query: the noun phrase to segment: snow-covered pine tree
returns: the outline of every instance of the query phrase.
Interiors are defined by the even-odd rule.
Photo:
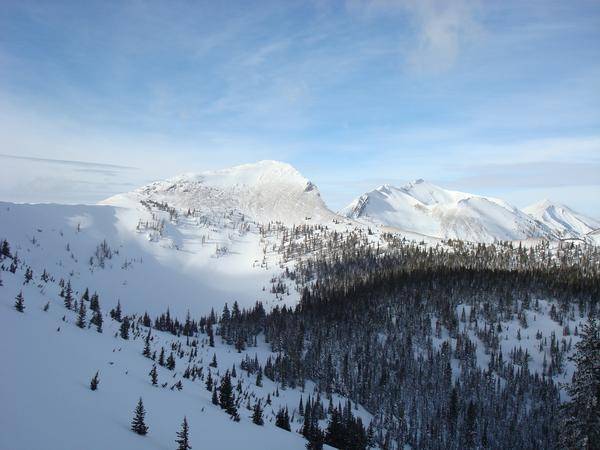
[[[95,308],[91,321],[90,319],[90,323],[96,325],[96,329],[98,333],[102,333],[103,329],[103,320],[99,305],[97,305],[96,310]]]
[[[149,358],[151,357],[150,340],[151,334],[151,330],[149,329],[144,341],[145,343],[143,352],[143,356]]]
[[[189,429],[186,416],[184,418],[181,426],[181,430],[177,434],[177,438],[175,442],[178,444],[177,450],[188,450],[192,449],[192,448],[189,442]]]
[[[288,410],[287,411],[287,406],[284,410],[281,406],[277,413],[275,425],[278,427],[288,431],[291,431],[291,429]]]
[[[134,412],[134,417],[131,424],[131,430],[136,433],[140,435],[146,435],[148,431],[148,427],[145,423],[145,414],[146,414],[143,403],[142,398],[140,397]]]
[[[209,345],[210,347],[214,347],[215,346],[214,341],[214,332],[212,326],[213,325],[209,322],[207,326],[207,332],[209,339]]]
[[[221,381],[219,403],[222,409],[224,409],[229,414],[233,417],[237,417],[237,408],[235,404],[235,398],[233,392],[229,370],[227,370]]]
[[[156,365],[154,364],[150,372],[149,373],[149,377],[150,375],[152,385],[155,386],[159,383],[157,383],[158,379]]]
[[[169,355],[168,359],[167,357],[166,365],[167,369],[172,370],[174,370],[176,364],[172,351]]]
[[[255,405],[254,404],[252,419],[253,423],[260,426],[264,425],[263,412],[262,408],[261,407],[261,402],[259,399]]]
[[[90,298],[90,310],[94,311],[98,311],[99,309],[99,297],[97,293],[95,291]]]
[[[213,387],[213,381],[212,376],[210,371],[209,369],[206,379],[205,386],[208,391],[211,391]]]
[[[24,297],[22,291],[20,291],[18,295],[15,298],[15,302],[14,306],[17,311],[23,313],[25,308],[24,301]]]
[[[33,276],[33,272],[31,268],[29,266],[26,270],[24,278],[25,278],[24,284],[27,284],[32,280]]]
[[[79,308],[78,315],[76,325],[80,328],[85,328],[86,322],[86,308],[85,303],[82,299],[79,303]]]
[[[122,313],[121,308],[120,301],[118,301],[117,306],[113,309],[110,310],[110,314],[111,318],[119,322],[121,321],[121,315]]]
[[[3,240],[1,247],[1,254],[3,258],[10,257],[11,257],[10,247],[9,243],[5,240]]]
[[[72,305],[73,298],[72,297],[72,289],[70,281],[70,279],[67,283],[64,293],[64,304],[67,309],[71,309]]]
[[[125,316],[122,321],[120,328],[120,337],[126,340],[129,339],[129,332],[130,324],[128,316]]]

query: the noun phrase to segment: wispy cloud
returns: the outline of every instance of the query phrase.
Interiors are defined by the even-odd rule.
[[[396,14],[402,14],[406,16],[407,22],[412,29],[412,37],[406,41],[398,44],[406,59],[407,66],[412,70],[419,72],[440,72],[450,69],[456,62],[460,55],[462,47],[471,45],[481,37],[484,29],[482,24],[478,19],[479,3],[475,0],[458,0],[454,1],[434,0],[348,0],[347,5],[350,10],[364,16],[379,18],[383,15]]]
[[[43,158],[27,156],[22,156],[6,154],[0,154],[0,158],[4,158],[22,160],[57,165],[69,166],[86,168],[87,171],[91,168],[98,169],[107,169],[130,170],[140,170],[136,167],[119,165],[95,162],[91,162],[71,160],[66,160],[47,158]]]

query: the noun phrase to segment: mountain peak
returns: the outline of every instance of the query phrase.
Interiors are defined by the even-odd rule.
[[[592,232],[600,227],[600,221],[585,216],[578,213],[566,206],[548,199],[544,199],[523,209],[523,211],[536,220],[550,228],[557,236],[564,238],[579,238]]]
[[[541,200],[524,208],[524,211],[544,210],[554,206],[560,206],[562,207],[563,205],[557,203],[547,198],[545,198]]]
[[[206,171],[198,173],[189,173],[176,176],[167,181],[174,183],[197,182],[212,184],[217,184],[221,186],[240,185],[256,185],[282,183],[286,185],[295,184],[300,185],[304,188],[311,183],[296,169],[291,165],[287,163],[273,160],[262,160],[255,163],[247,163],[222,169]]]
[[[171,207],[201,211],[210,217],[233,213],[241,214],[251,220],[262,223],[277,221],[285,223],[303,223],[307,220],[327,222],[333,219],[334,215],[325,205],[316,186],[306,178],[289,163],[271,160],[263,160],[255,163],[244,164],[222,169],[179,175],[169,179],[148,184],[125,196],[166,203]],[[123,200],[123,196],[116,196],[103,203],[116,204]]]
[[[548,230],[529,216],[508,203],[498,199],[444,189],[428,182],[421,178],[413,181],[399,188],[384,184],[378,188],[361,196],[340,212],[348,217],[365,220],[403,230],[440,238],[462,239],[471,241],[490,242],[497,240],[514,240],[548,235]]]

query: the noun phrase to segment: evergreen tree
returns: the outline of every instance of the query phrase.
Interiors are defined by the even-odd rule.
[[[591,318],[582,328],[579,332],[581,339],[575,346],[577,352],[570,358],[576,365],[576,369],[573,375],[572,383],[565,387],[571,399],[563,405],[563,425],[561,429],[561,444],[566,448],[589,450],[600,448],[600,327],[598,319]]]
[[[155,386],[157,385],[158,378],[156,365],[154,364],[150,372],[149,373],[149,377],[150,375],[152,385]]]
[[[214,341],[214,333],[211,322],[207,326],[207,332],[209,339],[209,345],[210,347],[214,347],[215,346]]]
[[[93,378],[91,380],[90,385],[90,389],[93,391],[97,390],[100,381],[99,378],[99,372],[97,371]]]
[[[258,400],[253,409],[253,413],[252,418],[253,423],[257,425],[264,425],[263,415],[263,411],[260,404],[260,400]]]
[[[99,297],[97,293],[95,291],[94,293],[90,298],[90,310],[95,311],[99,311],[99,306],[100,308],[99,301]]]
[[[213,381],[212,376],[210,370],[208,370],[208,374],[206,378],[205,386],[208,391],[210,392],[213,388]]]
[[[373,425],[373,421],[371,421],[367,430],[367,448],[373,447],[376,445],[375,436],[375,430]]]
[[[332,446],[336,448],[344,448],[345,440],[346,442],[347,431],[342,422],[342,418],[339,413],[337,409],[334,409],[332,413],[326,430],[325,437],[325,443]]]
[[[164,366],[165,365],[164,352],[164,347],[161,347],[161,351],[160,353],[158,362],[160,366]]]
[[[121,321],[121,316],[122,314],[120,302],[119,300],[116,307],[117,308],[111,309],[110,314],[111,318],[119,322]]]
[[[98,333],[102,333],[103,329],[103,318],[100,309],[99,305],[94,311],[92,318],[89,323],[96,325],[96,330]]]
[[[18,295],[15,298],[15,302],[14,306],[17,311],[23,313],[25,308],[24,301],[24,297],[22,291],[20,291]]]
[[[1,254],[3,258],[10,257],[11,257],[10,248],[9,243],[5,240],[3,240],[1,247]]]
[[[148,427],[145,423],[144,419],[146,414],[141,396],[138,402],[134,413],[134,417],[131,424],[131,430],[136,433],[140,435],[146,435],[148,431]]]
[[[228,370],[227,370],[221,381],[219,403],[221,408],[225,410],[229,414],[234,418],[237,414],[237,409],[235,405],[235,397],[234,397],[230,374]]]
[[[189,430],[187,420],[185,416],[181,426],[181,430],[177,434],[177,438],[175,442],[178,444],[177,450],[188,450],[192,448],[189,444]]]
[[[150,338],[151,334],[150,335],[150,330],[149,328],[148,333],[145,339],[145,343],[144,347],[143,354],[145,357],[150,358],[151,356],[150,342]]]
[[[219,405],[219,400],[217,394],[217,390],[215,386],[212,391],[212,403],[215,405]]]
[[[245,349],[245,342],[243,336],[240,334],[237,339],[235,344],[235,348],[239,354],[240,353]]]
[[[278,427],[291,432],[291,428],[289,418],[289,414],[287,408],[284,409],[280,407],[276,415],[276,420],[275,425]]]
[[[79,310],[76,325],[80,328],[85,328],[86,324],[86,307],[84,301],[82,301],[84,300],[80,301]]]
[[[71,309],[73,300],[72,295],[72,289],[70,281],[70,279],[67,283],[64,294],[64,304],[67,309]]]
[[[120,326],[120,335],[122,339],[128,340],[129,338],[129,332],[130,324],[128,316],[125,316],[122,321],[122,322]]]
[[[167,369],[172,370],[174,370],[176,363],[172,351],[167,359],[166,365]]]

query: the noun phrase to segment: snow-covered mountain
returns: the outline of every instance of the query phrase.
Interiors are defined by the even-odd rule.
[[[329,228],[343,231],[352,227],[333,219],[342,219],[326,207],[316,187],[290,165],[273,161],[262,162],[194,175],[182,175],[167,181],[158,181],[131,192],[117,195],[95,205],[17,204],[0,202],[0,236],[15,244],[15,251],[26,256],[35,271],[50,270],[57,276],[87,285],[95,285],[102,296],[113,299],[126,299],[132,309],[157,313],[169,306],[173,312],[183,316],[188,309],[195,314],[207,314],[213,306],[218,311],[225,302],[235,298],[244,308],[260,299],[268,309],[275,303],[295,303],[299,294],[292,289],[279,299],[271,290],[272,280],[278,277],[283,268],[281,240],[277,226],[263,227],[266,222],[280,221],[283,227],[298,223],[311,224],[327,223]]]
[[[546,199],[524,208],[525,212],[538,221],[542,223],[552,230],[558,237],[565,238],[583,238],[600,229],[600,221],[585,216],[576,212],[564,205]]]
[[[343,214],[358,221],[345,219],[327,209],[315,186],[288,164],[267,161],[157,182],[111,198],[98,205],[17,204],[0,202],[0,239],[10,243],[10,255],[0,254],[0,342],[6,342],[5,364],[0,365],[0,396],[10,408],[0,408],[0,449],[37,449],[170,448],[183,416],[190,422],[192,446],[219,450],[305,448],[299,402],[318,397],[320,388],[308,379],[304,386],[287,386],[241,369],[246,357],[263,365],[279,356],[260,334],[255,345],[239,351],[218,334],[212,347],[206,330],[190,339],[143,325],[139,320],[146,311],[155,318],[166,310],[181,320],[189,312],[194,319],[222,309],[226,301],[249,309],[259,300],[266,310],[298,303],[301,284],[280,275],[308,255],[331,251],[347,238],[355,245],[386,246],[381,227],[370,227],[373,222],[398,228],[401,236],[433,243],[423,235],[481,241],[551,235],[550,227],[500,200],[445,190],[419,180],[400,189],[385,185],[357,199]],[[566,327],[581,328],[582,314],[559,323],[552,315],[553,304],[541,298],[534,314],[535,327],[527,328],[523,313],[500,324],[498,344],[507,355],[520,343],[531,355],[529,370],[544,371],[548,349],[541,350],[533,332],[541,329],[548,336],[560,336]],[[239,396],[240,422],[235,422],[215,404],[206,386],[208,373],[219,385],[229,368],[237,367],[236,391]],[[158,365],[158,386],[153,386],[148,375],[155,361],[142,355],[147,333],[151,352],[172,351],[177,364],[173,370]],[[141,437],[128,430],[133,408],[141,395],[148,411],[149,436]],[[105,329],[100,334],[92,323],[91,301],[83,299],[85,290],[99,294]],[[122,338],[122,323],[106,313],[118,303],[133,320],[129,338]],[[275,414],[284,408],[290,411],[291,433],[275,427]],[[461,321],[462,331],[484,348],[473,322]],[[64,282],[73,287],[73,296],[81,308],[65,308]],[[359,404],[349,409],[367,425],[373,417]],[[264,409],[264,425],[254,425],[251,408],[257,404]],[[439,348],[451,335],[442,329],[432,343]],[[25,311],[18,313],[13,303],[20,292],[24,295]],[[477,365],[489,368],[489,355],[477,351]],[[100,390],[90,391],[89,380],[99,370]],[[471,315],[471,305],[458,305],[457,314]],[[334,393],[331,404],[345,404],[348,399]],[[563,379],[570,379],[574,368],[566,362]],[[299,223],[328,225],[321,227],[290,227]],[[324,430],[328,421],[326,412],[318,425]],[[83,313],[85,323],[77,325]]]
[[[130,193],[117,195],[101,203],[119,206],[127,205],[132,200],[150,200],[161,203],[165,202],[175,208],[196,210],[208,215],[239,214],[245,216],[247,220],[262,223],[274,221],[289,225],[308,222],[330,222],[336,215],[326,207],[316,186],[303,176],[289,164],[276,161],[266,160],[255,163],[241,165],[225,169],[194,174],[181,175],[165,181],[153,182]]]
[[[344,216],[366,222],[373,223],[444,239],[458,239],[479,242],[491,242],[499,240],[517,240],[551,236],[551,230],[545,225],[538,222],[517,208],[502,200],[494,198],[447,190],[420,179],[401,187],[383,185],[359,197],[339,213]]]

